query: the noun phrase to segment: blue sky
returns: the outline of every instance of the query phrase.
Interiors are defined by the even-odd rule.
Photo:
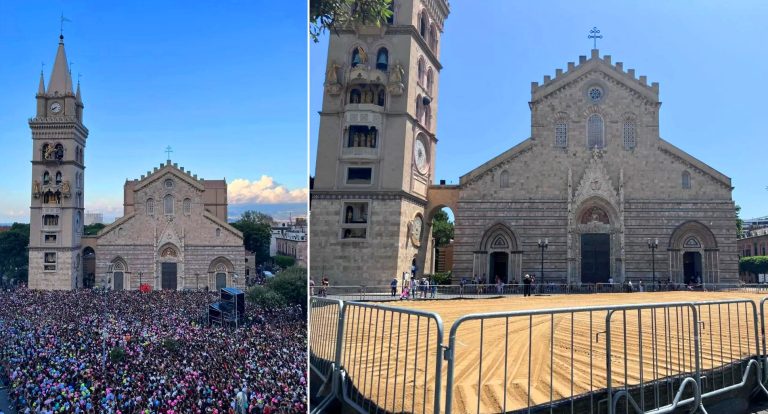
[[[265,209],[276,215],[306,211],[307,175],[306,73],[307,69],[306,3],[302,1],[270,2],[236,1],[208,2],[170,1],[107,2],[3,0],[0,4],[0,71],[4,96],[0,103],[0,141],[5,149],[0,171],[0,222],[29,221],[31,135],[26,121],[35,113],[35,96],[42,62],[46,63],[45,78],[47,83],[58,43],[60,13],[72,21],[64,26],[66,50],[75,80],[80,72],[84,104],[84,121],[90,132],[86,149],[85,210],[99,211],[108,216],[122,215],[122,186],[126,178],[136,178],[165,160],[164,147],[173,146],[172,160],[206,179],[228,179],[231,214],[248,208]]]
[[[437,123],[436,179],[457,183],[459,177],[530,136],[530,81],[542,82],[543,75],[554,75],[557,68],[565,69],[568,61],[578,62],[579,55],[589,55],[593,42],[586,37],[593,26],[598,26],[604,38],[597,43],[601,54],[610,54],[614,62],[623,61],[625,69],[636,68],[636,76],[647,75],[649,82],[660,82],[660,136],[730,177],[735,188],[733,198],[742,208],[742,219],[768,215],[768,183],[764,164],[768,146],[765,101],[766,91],[765,74],[768,69],[768,2],[741,0],[737,2],[707,1],[529,1],[486,0],[482,1],[453,1],[441,40],[440,108]],[[314,174],[317,136],[327,49],[327,35],[319,44],[310,44],[310,171]]]

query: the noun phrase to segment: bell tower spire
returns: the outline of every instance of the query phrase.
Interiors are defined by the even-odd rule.
[[[60,35],[59,39],[60,39],[48,87],[47,94],[52,95],[64,96],[73,94],[72,87],[72,82],[64,45],[64,36]]]
[[[58,49],[47,89],[41,72],[37,95],[37,114],[28,121],[32,134],[32,173],[30,211],[29,269],[29,287],[33,289],[75,289],[82,286],[82,244],[84,208],[84,154],[88,132],[82,121],[83,104],[78,84],[77,94],[73,93],[72,81],[62,36],[60,35]]]

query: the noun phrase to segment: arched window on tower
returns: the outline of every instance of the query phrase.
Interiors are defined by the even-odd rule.
[[[357,66],[362,63],[362,58],[361,54],[362,48],[358,47],[357,47],[352,51],[351,65],[353,68]]]
[[[62,181],[62,174],[61,172],[57,172],[55,176],[55,184],[57,185],[61,185]]]
[[[625,120],[623,127],[624,146],[626,150],[630,150],[635,148],[637,143],[636,140],[636,131],[635,122],[631,120]]]
[[[378,50],[377,55],[376,68],[383,71],[387,71],[388,67],[388,50],[383,47]]]
[[[689,172],[687,171],[683,171],[682,174],[682,188],[685,189],[691,189],[691,177]]]
[[[167,215],[173,215],[174,213],[174,198],[173,196],[169,194],[164,197],[164,214]]]
[[[148,198],[146,202],[146,209],[147,215],[152,216],[154,215],[154,199],[150,198]]]
[[[501,189],[502,188],[508,188],[509,186],[509,173],[507,170],[503,170],[500,174],[500,178],[499,180]]]
[[[183,211],[185,215],[190,215],[191,213],[191,199],[187,198],[186,197],[183,201]]]
[[[62,144],[56,144],[54,148],[55,148],[54,157],[57,160],[62,160],[64,155],[64,148]]]
[[[433,88],[434,76],[432,68],[430,67],[427,72],[427,82],[426,80],[427,86],[427,90],[428,94],[432,96],[433,95],[432,88]]]
[[[43,175],[43,185],[49,185],[50,183],[50,173],[47,171],[45,171]]]
[[[593,114],[588,118],[587,127],[588,127],[587,134],[587,146],[589,149],[596,148],[605,148],[604,135],[604,129],[603,120],[601,116],[597,114]]]
[[[358,104],[360,103],[362,98],[362,94],[360,90],[355,88],[354,88],[350,90],[349,101],[350,104]]]
[[[431,108],[429,105],[425,105],[427,106],[424,106],[424,126],[428,129],[432,128],[431,127],[431,122],[432,118],[431,113]]]
[[[427,31],[428,23],[427,14],[426,10],[422,10],[419,23],[419,31],[421,36],[426,40],[427,38]]]

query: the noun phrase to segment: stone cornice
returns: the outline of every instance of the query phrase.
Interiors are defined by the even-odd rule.
[[[75,116],[49,116],[47,117],[33,117],[28,120],[30,127],[37,128],[60,128],[63,126],[71,126],[80,131],[83,135],[87,136],[89,131]]]
[[[418,119],[408,112],[399,111],[397,112],[383,112],[384,115],[388,117],[406,117],[413,123],[418,126],[418,130],[426,135],[431,138],[434,142],[438,142],[437,136],[432,132],[428,130],[420,123]],[[343,111],[318,111],[319,116],[342,116],[347,112],[342,110]],[[432,120],[436,122],[436,118]]]
[[[325,190],[313,190],[309,192],[312,199],[340,200],[345,199],[360,199],[383,200],[398,200],[405,199],[414,203],[422,207],[426,207],[428,201],[403,191],[385,191],[373,192],[351,191]]]
[[[135,213],[131,213],[127,215],[117,219],[112,223],[108,225],[102,229],[97,233],[97,237],[100,238],[113,230],[117,228],[131,219],[135,216]]]

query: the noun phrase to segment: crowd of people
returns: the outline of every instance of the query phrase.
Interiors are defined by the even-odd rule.
[[[251,304],[246,307],[246,326],[236,330],[227,327],[207,326],[202,317],[210,303],[217,299],[215,293],[162,291],[144,293],[135,291],[113,291],[106,294],[90,290],[66,292],[19,289],[0,293],[0,376],[8,383],[12,403],[19,413],[109,413],[113,414],[250,413],[303,413],[307,411],[306,317],[301,308],[263,309]]]

